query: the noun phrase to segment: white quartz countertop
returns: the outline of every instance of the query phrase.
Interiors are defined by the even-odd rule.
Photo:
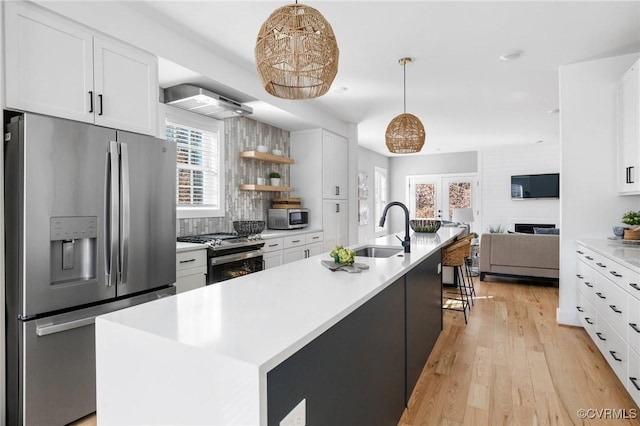
[[[633,243],[623,242],[623,240],[593,239],[581,239],[576,242],[582,244],[591,249],[603,255],[614,259],[625,266],[638,273],[640,273],[640,245]]]
[[[274,230],[266,229],[261,233],[261,237],[266,240],[271,239],[297,235],[323,231],[322,229],[312,228],[306,227],[308,228],[304,228],[289,230]]]
[[[387,258],[356,257],[356,262],[368,264],[371,268],[360,273],[333,272],[321,264],[321,260],[331,260],[327,253],[274,268],[194,290],[156,301],[107,314],[98,319],[192,347],[216,357],[222,356],[255,366],[263,373],[267,372],[363,304],[462,232],[464,228],[444,227],[435,234],[412,234],[411,252]],[[394,234],[351,247],[355,248],[370,244],[401,247]]]
[[[205,244],[195,243],[177,242],[176,245],[176,253],[185,252],[196,250],[206,249],[208,246]]]

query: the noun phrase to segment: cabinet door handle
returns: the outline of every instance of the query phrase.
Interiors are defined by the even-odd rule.
[[[614,276],[619,278],[623,276],[615,271],[610,271],[610,273]]]
[[[634,168],[634,166],[631,166],[626,168],[626,183],[630,184],[635,183],[634,180],[632,172]]]
[[[98,95],[99,103],[99,111],[98,115],[103,115],[103,95],[101,94]]]
[[[93,96],[93,91],[89,91],[90,102],[90,106],[89,113],[93,113],[94,112],[93,105],[94,101]]]
[[[195,257],[194,259],[184,260],[179,261],[180,264],[188,263],[196,261]]]
[[[601,340],[604,341],[608,340],[607,339],[603,337],[602,338],[602,333],[600,332],[596,332],[597,337]]]
[[[340,211],[340,205],[338,204],[336,204],[336,213],[339,213]]]
[[[576,277],[579,279],[583,279],[584,277],[582,275],[578,274],[576,274]]]
[[[600,292],[596,292],[596,294],[599,298],[604,299],[606,299],[606,296],[602,295],[602,293]]]
[[[622,313],[622,311],[618,310],[616,306],[614,305],[609,305],[609,306],[614,312],[620,314],[618,313]]]
[[[639,329],[637,324],[635,323],[629,323],[629,326],[633,329],[638,333],[640,333],[640,329]]]
[[[640,391],[640,388],[637,383],[637,378],[633,377],[631,377],[629,378],[632,383],[636,389],[636,390]]]
[[[609,352],[613,358],[615,360],[619,362],[623,361],[622,360],[622,359],[617,357],[615,351],[609,351]]]
[[[582,251],[578,250],[577,249],[577,253],[581,255],[584,254]]]
[[[584,312],[584,310],[579,306],[577,306],[577,310],[580,312]]]
[[[593,288],[593,285],[588,282],[584,282],[585,285],[590,288]]]
[[[339,186],[335,186],[335,194],[336,196],[340,195],[340,190]]]
[[[629,285],[636,290],[640,291],[640,286],[638,284],[634,283],[630,283]]]
[[[587,255],[588,256],[585,256],[586,259],[591,261],[594,260],[593,258]]]
[[[591,318],[585,317],[585,321],[589,324],[591,325],[595,324],[589,319]]]
[[[602,264],[601,262],[597,262],[596,265],[603,268],[606,268],[606,265]]]

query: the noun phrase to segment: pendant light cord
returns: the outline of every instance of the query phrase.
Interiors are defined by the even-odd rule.
[[[406,115],[406,63],[403,63],[403,91],[404,95],[403,97],[404,103],[403,101],[404,112]]]

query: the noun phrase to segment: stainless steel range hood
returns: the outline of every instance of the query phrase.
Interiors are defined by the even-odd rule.
[[[200,114],[219,119],[237,117],[252,114],[254,109],[236,101],[217,94],[202,88],[189,84],[181,84],[165,89],[164,94],[165,103],[171,105]]]

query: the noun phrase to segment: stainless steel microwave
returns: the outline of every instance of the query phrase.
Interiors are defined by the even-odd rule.
[[[308,209],[301,208],[299,209],[268,209],[268,220],[267,227],[270,229],[280,230],[304,228],[309,225],[309,213]]]

